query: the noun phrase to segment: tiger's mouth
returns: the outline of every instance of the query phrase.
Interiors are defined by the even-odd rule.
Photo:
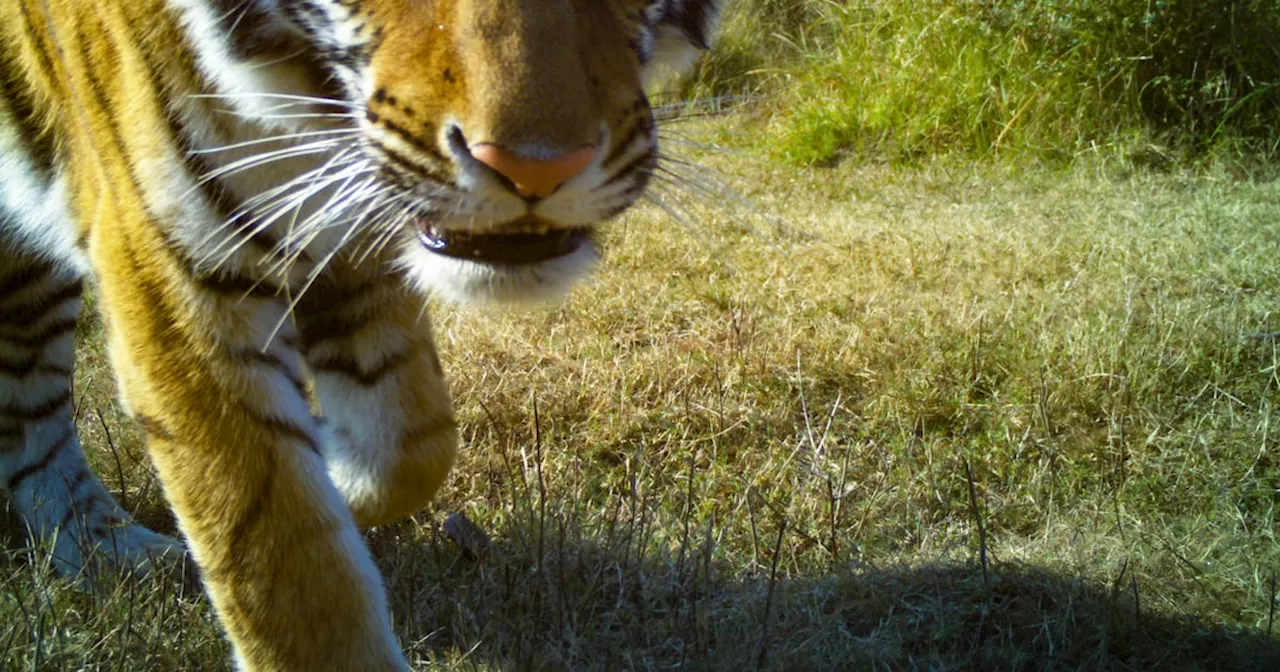
[[[528,217],[496,229],[484,231],[449,230],[428,224],[419,227],[419,239],[428,250],[438,255],[493,265],[525,265],[541,263],[570,255],[593,241],[593,227],[552,227],[542,220]]]

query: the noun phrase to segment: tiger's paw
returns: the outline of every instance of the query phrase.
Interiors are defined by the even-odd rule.
[[[125,576],[146,577],[157,571],[181,566],[186,558],[186,550],[181,541],[155,532],[135,522],[114,520],[108,523],[85,528],[60,531],[53,552],[53,563],[60,575],[77,582],[99,583],[108,577],[120,578]]]
[[[64,515],[62,523],[55,529],[49,561],[58,574],[74,582],[93,586],[107,584],[124,577],[146,577],[160,570],[182,567],[187,557],[185,545],[177,539],[155,532],[132,520],[122,508],[104,492],[104,499],[89,499],[88,506]]]

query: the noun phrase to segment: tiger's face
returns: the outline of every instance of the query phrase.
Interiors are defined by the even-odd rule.
[[[277,0],[264,6],[272,21],[255,23],[259,34],[241,34],[242,41],[259,40],[266,59],[284,43],[303,43],[323,66],[326,90],[339,99],[358,133],[358,155],[374,169],[377,190],[398,214],[378,219],[397,252],[397,263],[426,291],[461,302],[526,300],[556,296],[591,267],[598,256],[595,227],[633,204],[644,190],[657,159],[657,130],[642,84],[655,70],[684,70],[707,45],[723,0]],[[221,0],[234,12],[237,0]]]

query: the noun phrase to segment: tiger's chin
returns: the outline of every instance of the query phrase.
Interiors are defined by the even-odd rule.
[[[419,290],[453,303],[468,305],[513,305],[546,303],[562,299],[574,283],[589,275],[600,258],[594,227],[551,227],[538,222],[522,221],[492,232],[446,231],[429,225],[419,226],[414,241],[410,243],[401,258],[406,274]]]

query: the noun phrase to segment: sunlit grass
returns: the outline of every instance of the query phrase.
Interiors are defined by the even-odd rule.
[[[768,121],[759,139],[780,160],[803,165],[828,164],[852,158],[911,162],[945,152],[971,156],[1064,161],[1099,153],[1128,155],[1159,166],[1185,156],[1244,153],[1275,155],[1280,124],[1280,17],[1273,3],[1123,0],[742,0],[730,6],[722,42],[693,86],[699,93],[754,93]]]
[[[436,327],[463,429],[465,452],[435,510],[369,536],[386,576],[402,642],[418,662],[459,669],[720,669],[978,668],[1265,669],[1280,660],[1273,610],[1280,548],[1275,535],[1279,481],[1274,444],[1280,353],[1280,191],[1273,181],[1216,173],[1119,173],[1105,166],[1013,169],[942,162],[906,171],[872,167],[795,170],[746,154],[700,155],[753,203],[693,198],[687,228],[653,207],[629,215],[612,228],[605,266],[563,306],[497,314],[436,308]],[[85,595],[58,585],[32,552],[13,550],[0,565],[0,658],[8,669],[211,669],[227,656],[206,602],[176,577],[130,584],[108,595]],[[98,467],[150,524],[171,529],[135,431],[117,411],[96,324],[88,322],[79,376],[81,428]],[[446,512],[463,511],[494,538],[488,555],[470,561],[436,529]]]

